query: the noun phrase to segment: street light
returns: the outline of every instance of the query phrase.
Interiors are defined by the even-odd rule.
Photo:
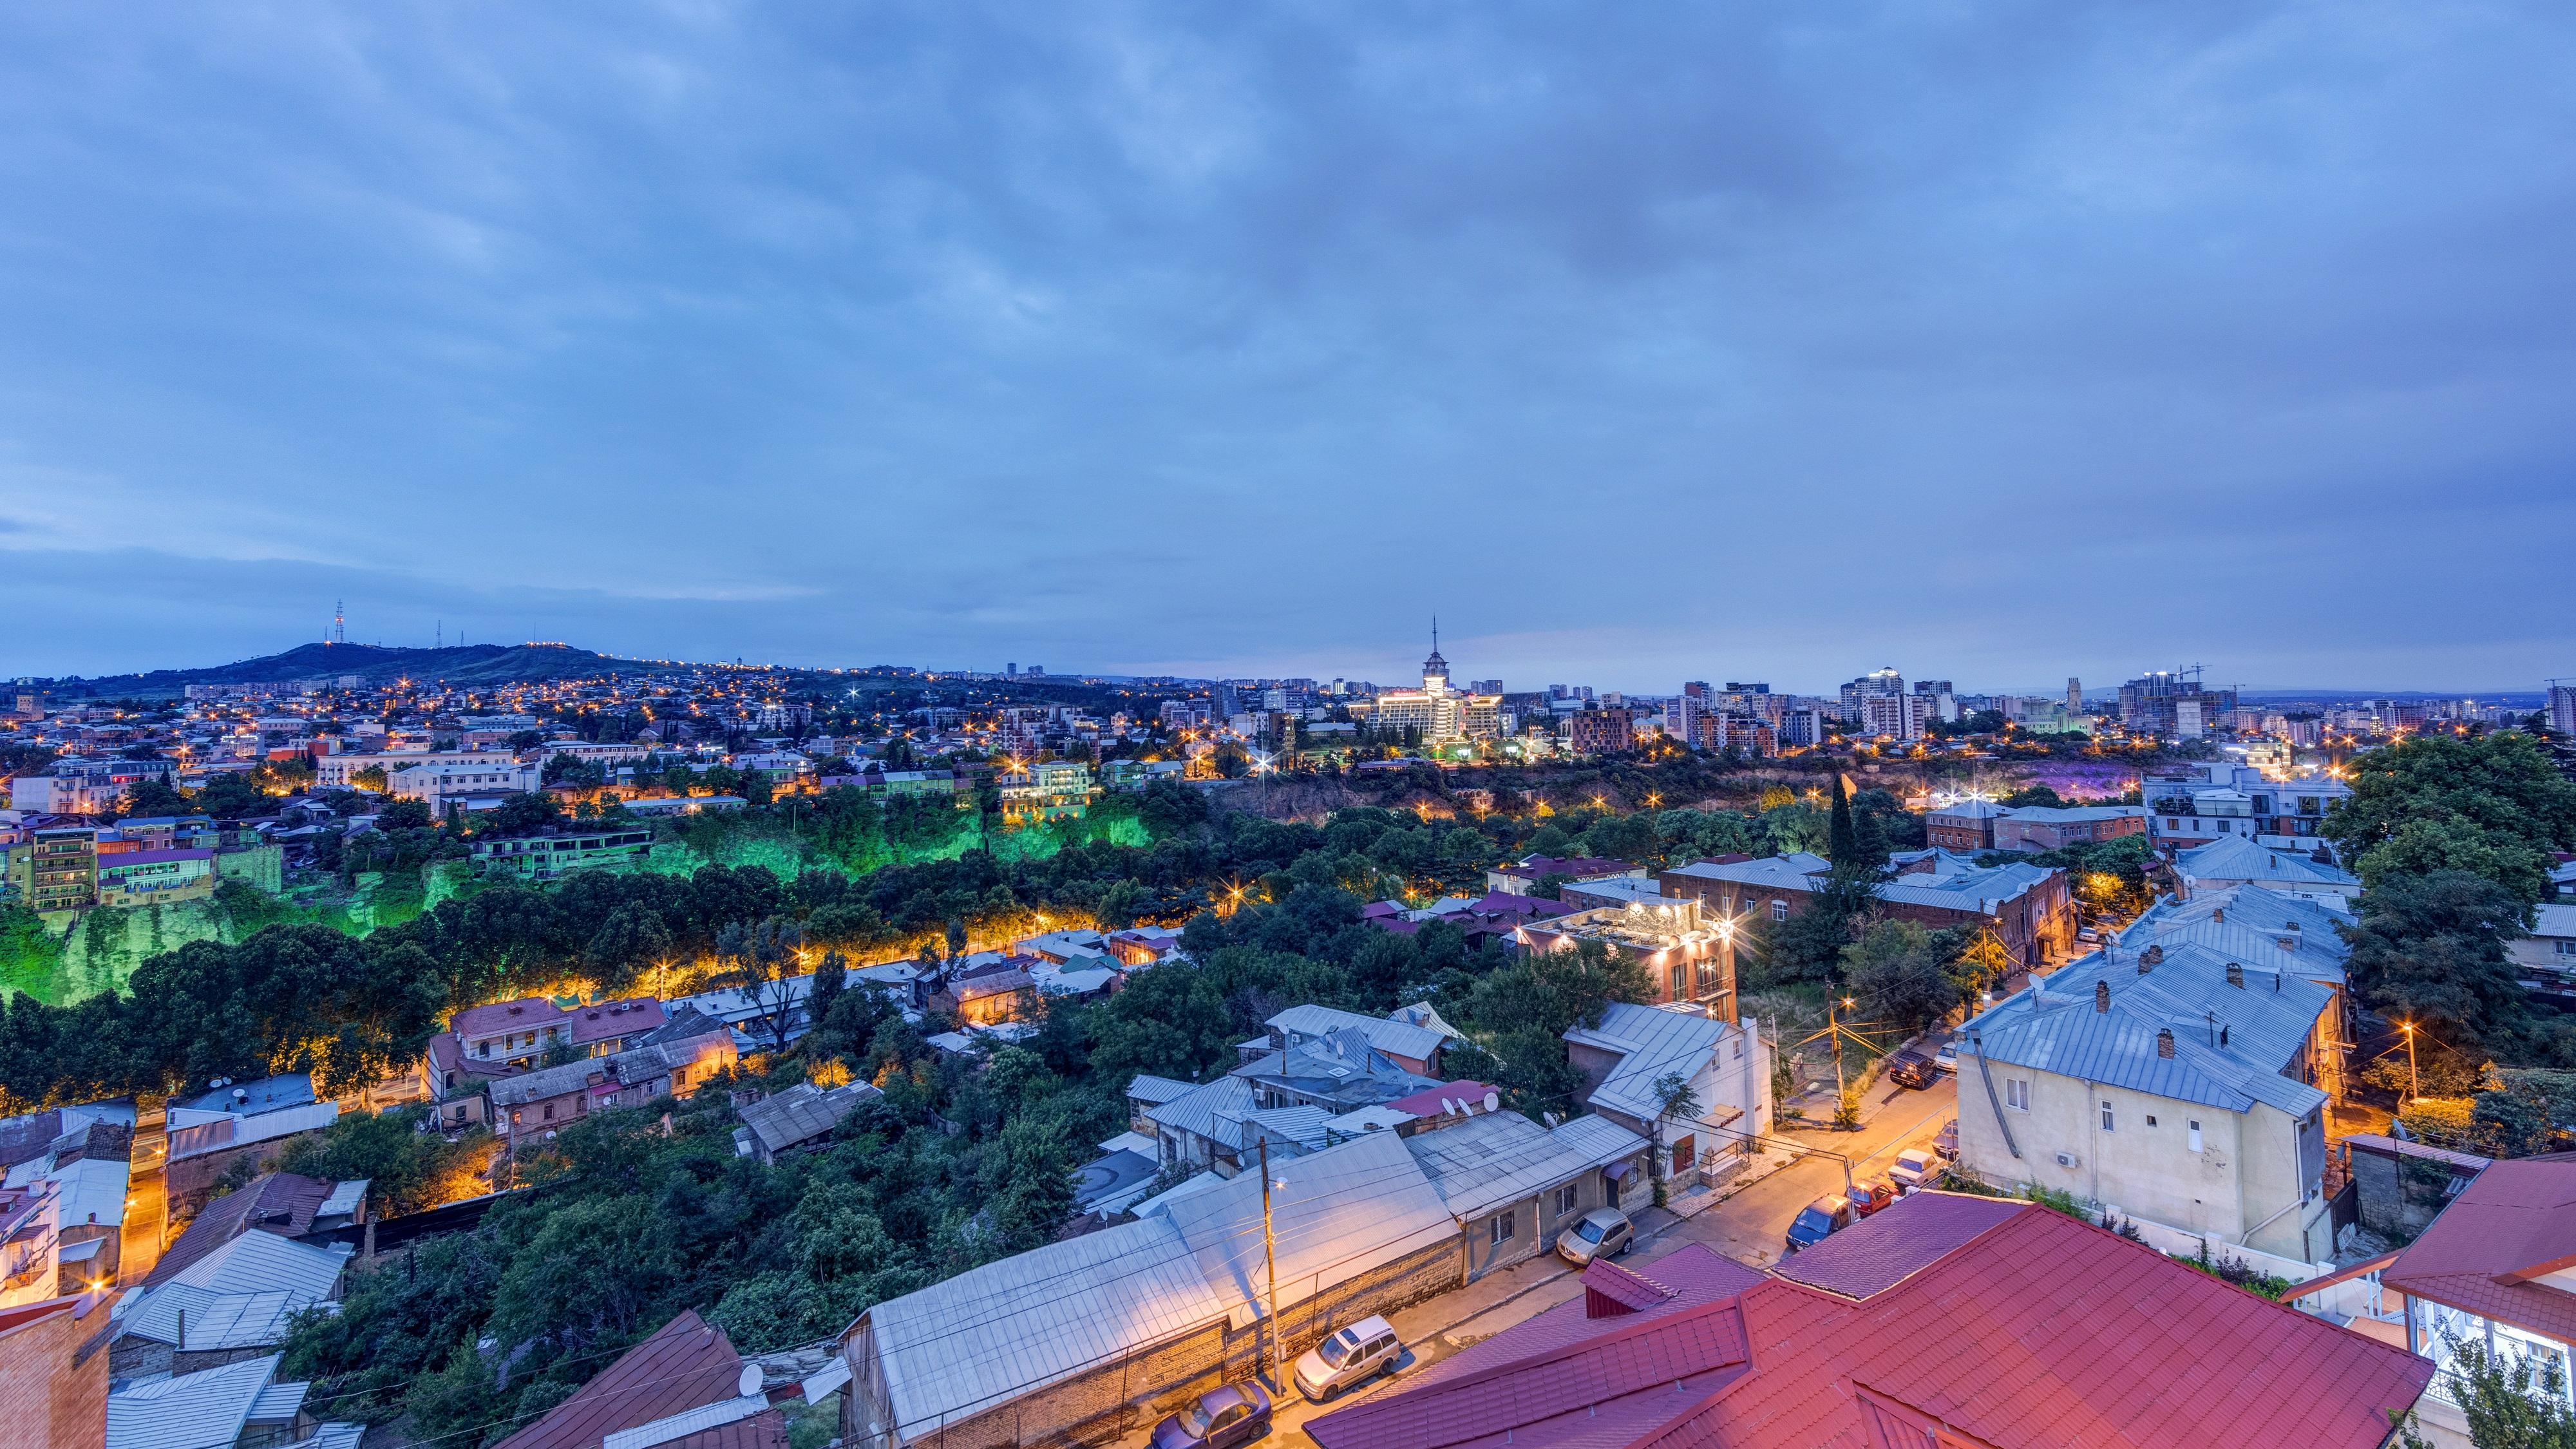
[[[2420,1087],[2418,1082],[2413,1029],[2411,1023],[2401,1023],[2401,1032],[2404,1037],[2408,1054],[2410,1087],[2409,1096],[2410,1102],[2420,1101]]]

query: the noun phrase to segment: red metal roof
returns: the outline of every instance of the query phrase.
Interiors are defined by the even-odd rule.
[[[1458,1080],[1385,1103],[1386,1108],[1420,1117],[1442,1116],[1448,1109],[1442,1105],[1444,1101],[1452,1102],[1465,1101],[1480,1107],[1487,1095],[1497,1090],[1486,1084],[1470,1080]]]
[[[727,1337],[689,1309],[626,1353],[544,1416],[500,1442],[494,1449],[596,1449],[606,1435],[737,1397],[742,1361]],[[705,1431],[676,1442],[690,1449],[770,1449],[785,1449],[785,1418],[772,1408],[721,1430]]]
[[[523,1031],[552,1025],[564,1019],[567,1014],[548,998],[536,997],[470,1007],[453,1015],[449,1027],[463,1038],[507,1031]]]
[[[1415,1387],[1315,1419],[1307,1430],[1323,1449],[1542,1449],[1800,1449],[1933,1444],[1944,1430],[1999,1449],[2115,1449],[2183,1445],[2198,1449],[2376,1449],[2389,1435],[2388,1411],[2412,1405],[2433,1372],[2428,1361],[2223,1283],[2093,1226],[2027,1203],[1970,1213],[1924,1193],[1845,1231],[1857,1243],[1817,1272],[1855,1288],[1890,1277],[1893,1284],[1855,1299],[1778,1277],[1762,1278],[1724,1298],[1590,1322],[1598,1331],[1567,1343],[1562,1307],[1474,1347],[1475,1371],[1426,1375]]]
[[[571,1022],[571,1041],[578,1045],[648,1032],[666,1024],[668,1018],[661,1003],[651,997],[608,1002],[577,1008],[566,1014]]]
[[[1905,1200],[1911,1207],[1901,1218],[1880,1213],[1885,1225],[1869,1233],[1842,1231],[1782,1261],[1771,1270],[1777,1275],[1848,1298],[1866,1298],[1892,1287],[2017,1215],[2025,1203],[1949,1193],[1924,1193]]]
[[[2567,1342],[2576,1342],[2576,1292],[2524,1280],[2576,1265],[2576,1158],[2557,1156],[2497,1162],[2483,1170],[2381,1274],[2382,1285]]]

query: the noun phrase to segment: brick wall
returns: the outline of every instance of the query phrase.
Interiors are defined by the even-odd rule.
[[[105,1325],[102,1300],[84,1317],[71,1305],[0,1330],[0,1449],[104,1449],[109,1365],[106,1353],[80,1354],[81,1347]]]
[[[1122,1358],[1105,1358],[1088,1372],[945,1426],[922,1430],[901,1449],[1091,1449],[1141,1431],[1209,1389],[1250,1378],[1264,1369],[1271,1342],[1265,1325],[1257,1322],[1236,1330],[1221,1320]],[[1285,1360],[1289,1363],[1333,1330],[1373,1314],[1389,1314],[1462,1285],[1461,1240],[1451,1238],[1347,1281],[1299,1304],[1285,1306]],[[843,1345],[854,1371],[853,1385],[844,1395],[841,1433],[857,1449],[897,1449],[891,1431],[891,1409],[875,1364],[871,1323],[864,1321]]]

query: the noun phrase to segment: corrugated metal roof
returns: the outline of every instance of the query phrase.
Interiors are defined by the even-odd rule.
[[[611,1434],[707,1404],[737,1397],[743,1362],[723,1332],[704,1322],[694,1310],[686,1310],[631,1349],[545,1415],[501,1441],[494,1449],[596,1449]],[[784,1443],[782,1419],[775,1438]]]
[[[1571,1119],[1550,1130],[1551,1134],[1570,1151],[1580,1155],[1590,1166],[1605,1166],[1635,1155],[1648,1147],[1646,1139],[1606,1118],[1594,1114]]]
[[[1180,1228],[1165,1216],[1117,1226],[998,1261],[873,1307],[867,1315],[897,1425],[905,1438],[1078,1374],[1130,1348],[1171,1338],[1226,1314],[1227,1306],[1210,1285]]]
[[[1233,1147],[1240,1145],[1240,1122],[1256,1109],[1256,1093],[1249,1082],[1231,1075],[1197,1087],[1183,1095],[1149,1109],[1147,1119],[1177,1132],[1195,1135]]]
[[[1650,1006],[1624,1003],[1609,1005],[1599,1026],[1567,1030],[1565,1040],[1620,1054],[1620,1060],[1585,1101],[1596,1109],[1609,1108],[1645,1122],[1662,1116],[1662,1103],[1653,1090],[1653,1083],[1671,1072],[1692,1079],[1728,1036],[1742,1028],[1711,1018],[1696,1008],[1682,1005]]]
[[[56,1167],[50,1175],[59,1185],[58,1212],[59,1225],[65,1229],[93,1225],[120,1225],[123,1220],[131,1168],[127,1160],[85,1158]]]
[[[1453,1215],[1463,1223],[1573,1180],[1598,1165],[1583,1148],[1597,1130],[1568,1140],[1515,1112],[1493,1112],[1400,1139],[1422,1167]],[[1629,1140],[1631,1151],[1645,1148],[1645,1140],[1599,1118],[1587,1119]]]
[[[803,1082],[738,1110],[743,1122],[772,1154],[829,1133],[849,1114],[868,1101],[882,1096],[881,1090],[865,1083],[852,1083],[825,1090]]]
[[[298,1449],[359,1449],[368,1426],[362,1423],[327,1422],[318,1425],[315,1435]]]
[[[2203,846],[2180,852],[2175,858],[2175,870],[2189,884],[2204,881],[2266,881],[2298,885],[2360,887],[2360,878],[2335,866],[2318,863],[2296,852],[2261,845],[2246,836],[2228,835]]]
[[[1318,1290],[1455,1235],[1456,1228],[1444,1200],[1400,1139],[1380,1132],[1284,1163],[1272,1161],[1271,1211],[1281,1306],[1301,1302]],[[1266,1281],[1261,1224],[1262,1196],[1257,1174],[1247,1173],[1211,1190],[1170,1203],[1165,1214],[1185,1235],[1209,1284],[1235,1307],[1259,1304]]]
[[[1761,1280],[1712,1300],[1595,1321],[1568,1317],[1571,1303],[1477,1344],[1403,1389],[1309,1421],[1307,1434],[1326,1449],[1675,1449],[1790,1449],[1964,1441],[2011,1447],[2193,1445],[2203,1449],[2376,1449],[2433,1373],[2428,1360],[2233,1288],[2110,1233],[2034,1205],[1984,1203],[1975,1211],[1948,1211],[1937,1194],[1912,1197],[1835,1237],[1875,1287],[1856,1301],[1782,1279]],[[1868,1239],[1904,1239],[1901,1252],[1880,1252]]]
[[[198,1258],[167,1280],[227,1292],[282,1290],[310,1299],[329,1297],[353,1251],[349,1244],[336,1243],[323,1247],[297,1242],[268,1231],[247,1231]]]
[[[1359,1030],[1373,1047],[1381,1051],[1416,1059],[1426,1059],[1438,1051],[1448,1038],[1441,1033],[1410,1022],[1373,1017],[1312,1004],[1292,1007],[1269,1018],[1266,1024],[1280,1032],[1317,1039],[1342,1030]]]
[[[1198,1089],[1199,1084],[1147,1074],[1138,1074],[1131,1082],[1126,1093],[1129,1098],[1158,1105],[1169,1102]]]
[[[240,1436],[252,1405],[271,1381],[281,1358],[273,1354],[194,1373],[137,1384],[108,1394],[106,1449],[228,1449]]]
[[[2259,1101],[2302,1118],[2327,1101],[2322,1090],[2280,1074],[2297,1057],[2333,1000],[2333,989],[2287,972],[2247,970],[2242,988],[2227,983],[2229,960],[2193,942],[2177,940],[2164,944],[2164,959],[2140,976],[2137,952],[2095,953],[1983,1012],[1968,1025],[1986,1058],[2243,1113]],[[2109,987],[2109,1011],[2095,1009],[2095,984]],[[2174,1055],[2160,1055],[2158,1036],[2173,1033]]]
[[[308,1381],[279,1382],[272,1380],[255,1398],[248,1413],[248,1420],[263,1423],[291,1422],[300,1411],[311,1387]]]
[[[605,1434],[600,1449],[657,1449],[703,1431],[735,1423],[770,1410],[766,1395],[755,1393],[696,1407],[642,1425]]]

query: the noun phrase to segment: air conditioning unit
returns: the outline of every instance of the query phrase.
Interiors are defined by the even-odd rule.
[[[2077,1158],[2072,1154],[2065,1152],[2057,1152],[2055,1156],[2057,1164],[2066,1168],[2072,1168],[2077,1165]]]

